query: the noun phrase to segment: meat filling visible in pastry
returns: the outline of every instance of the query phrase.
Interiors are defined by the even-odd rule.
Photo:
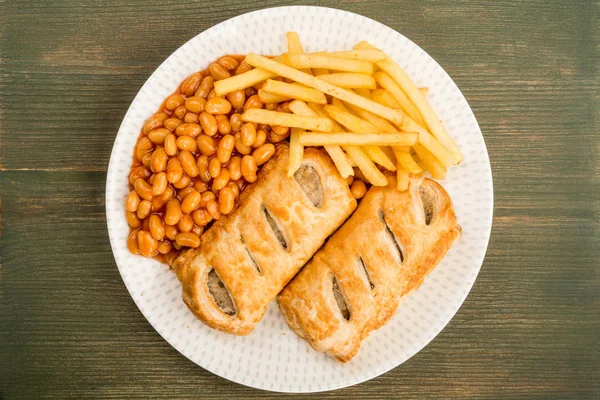
[[[395,313],[403,296],[420,286],[424,279],[442,259],[453,243],[461,234],[449,195],[439,184],[429,179],[411,179],[409,189],[403,193],[395,190],[395,182],[391,179],[390,186],[371,188],[352,217],[335,233],[309,263],[278,296],[280,308],[290,327],[301,337],[307,340],[316,350],[325,352],[340,361],[347,362],[358,353],[361,342],[372,331],[384,325]]]
[[[199,319],[211,327],[230,333],[241,335],[249,334],[265,313],[268,304],[295,275],[323,244],[326,239],[344,222],[356,207],[356,201],[351,194],[344,179],[339,176],[333,163],[322,150],[306,149],[302,165],[292,178],[287,176],[288,148],[284,145],[279,145],[275,155],[260,171],[257,183],[247,188],[240,196],[239,207],[231,215],[216,222],[202,237],[200,248],[186,251],[174,261],[173,268],[182,284],[184,302]]]

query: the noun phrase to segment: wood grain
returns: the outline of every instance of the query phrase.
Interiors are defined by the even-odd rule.
[[[495,196],[495,219],[488,253],[476,284],[458,314],[432,343],[403,365],[367,383],[320,395],[327,398],[581,398],[600,398],[600,196],[599,125],[600,5],[597,1],[571,2],[532,0],[513,2],[408,0],[400,3],[363,1],[345,2],[322,1],[315,4],[343,8],[375,19],[399,31],[421,46],[447,70],[466,96],[480,123],[492,162]],[[145,320],[126,291],[111,254],[104,214],[104,185],[110,150],[121,120],[135,94],[154,69],[181,44],[208,27],[246,11],[293,2],[223,1],[188,2],[127,0],[119,2],[85,0],[75,5],[66,1],[0,2],[0,398],[274,398],[291,397],[251,389],[226,381],[198,367],[170,347]]]

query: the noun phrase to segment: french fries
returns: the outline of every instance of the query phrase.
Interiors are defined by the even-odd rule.
[[[218,96],[225,96],[226,94],[253,86],[259,83],[276,76],[274,73],[262,69],[256,68],[241,74],[237,75],[221,80],[215,82],[214,85],[215,94]]]
[[[459,147],[449,135],[429,104],[405,71],[388,56],[384,60],[377,62],[378,67],[380,68],[395,80],[418,110],[424,121],[431,133],[442,145],[448,149],[451,154],[455,164],[461,163],[464,157]],[[375,47],[366,42],[361,42],[355,46],[355,49],[373,49]]]
[[[276,95],[265,91],[263,89],[259,89],[258,92],[259,99],[260,99],[262,103],[267,104],[278,103],[290,100],[291,98],[289,97]]]
[[[264,91],[278,96],[292,98],[319,104],[327,104],[327,100],[325,94],[315,89],[299,85],[292,84],[269,79],[266,82],[262,88]]]
[[[305,132],[299,128],[292,128],[290,138],[290,146],[288,168],[288,176],[292,177],[301,165],[304,151],[304,147],[299,142],[300,135]]]
[[[243,121],[248,122],[281,126],[327,132],[334,132],[334,126],[332,121],[327,118],[319,117],[309,117],[296,115],[287,113],[254,108],[256,109],[250,109],[244,112],[241,117]]]
[[[418,174],[422,172],[422,168],[416,163],[414,159],[409,152],[399,151],[394,148],[394,153],[396,157],[397,162],[399,163],[402,168],[411,174]]]
[[[327,52],[323,52],[307,53],[310,55],[324,55],[338,58],[354,60],[360,60],[374,62],[382,61],[386,58],[386,54],[382,51],[378,49],[362,49],[358,50],[341,51]],[[288,51],[292,52],[291,50]]]
[[[316,76],[317,76],[329,74],[329,72],[327,69],[321,68],[313,68],[312,71],[315,77]]]
[[[397,171],[396,172],[396,186],[397,190],[402,191],[404,191],[408,189],[409,183],[409,172],[408,172],[401,167],[398,167]]]
[[[274,74],[282,76],[318,90],[324,93],[360,107],[389,120],[397,126],[402,125],[403,115],[400,111],[391,109],[347,90],[336,86],[274,60],[269,59],[258,55],[254,53],[249,53],[246,58],[245,61],[252,66],[270,71]]]
[[[304,50],[301,44],[299,36],[296,32],[287,32],[286,36],[288,43],[288,52],[293,53],[304,53]],[[302,69],[303,72],[311,74],[311,69]]]
[[[319,79],[325,80],[325,81],[343,88],[357,88],[376,89],[376,82],[373,76],[367,74],[353,73],[334,73],[332,74],[327,74],[319,75]]]
[[[326,55],[294,53],[286,53],[281,56],[283,61],[287,65],[297,68],[323,68],[343,71],[363,73],[371,75],[375,72],[375,66],[372,62],[354,59],[346,59],[334,57]]]
[[[359,95],[366,98],[371,100],[372,99],[371,92],[369,89],[363,88],[355,88],[354,91]]]
[[[362,173],[368,182],[375,186],[386,186],[388,182],[384,174],[379,171],[368,156],[360,147],[356,146],[341,146],[355,162]]]
[[[435,179],[441,180],[445,179],[447,170],[436,157],[423,146],[420,144],[416,144],[413,148],[425,167],[431,174]]]
[[[412,133],[349,133],[341,132],[331,133],[309,132],[304,132],[300,134],[299,143],[305,146],[321,146],[330,144],[335,145],[348,145],[365,146],[369,145],[380,146],[398,145],[403,146],[412,146],[418,141],[418,133]]]
[[[393,96],[400,106],[411,118],[420,123],[424,123],[416,108],[407,96],[393,79],[389,75],[384,72],[378,71],[380,72],[375,73],[374,77],[377,82]]]
[[[386,106],[387,107],[395,109],[400,109],[400,104],[396,100],[389,92],[384,89],[379,88],[372,91],[371,94],[371,98],[376,102]]]

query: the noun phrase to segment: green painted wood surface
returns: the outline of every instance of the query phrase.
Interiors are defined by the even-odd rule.
[[[488,254],[474,288],[456,317],[431,344],[403,365],[367,383],[321,395],[330,398],[600,398],[600,149],[599,120],[600,4],[596,1],[406,1],[398,2],[355,1],[343,3],[324,0],[315,4],[340,7],[371,17],[403,33],[426,50],[447,70],[466,96],[479,121],[487,143],[494,175],[495,217]],[[176,352],[152,329],[131,300],[119,276],[108,242],[104,211],[105,175],[112,143],[124,113],[143,82],[172,51],[199,32],[230,17],[266,6],[293,4],[289,1],[93,1],[3,1],[0,9],[0,398],[279,398],[283,396],[235,385],[207,372]]]

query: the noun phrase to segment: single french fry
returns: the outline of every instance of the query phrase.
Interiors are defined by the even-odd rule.
[[[403,117],[402,112],[387,107],[342,88],[336,86],[274,60],[266,58],[253,53],[249,53],[244,61],[258,68],[265,69],[273,73],[295,81],[352,104],[356,105],[373,113],[389,120],[397,126],[401,126]]]
[[[391,146],[381,146],[381,149],[385,154],[393,163],[397,165],[397,163],[394,152],[393,151]],[[400,146],[403,148],[405,148],[405,146]]]
[[[345,104],[349,110],[372,125],[377,128],[378,132],[396,132],[398,131],[393,125],[383,118],[380,117],[365,110],[348,103]]]
[[[405,146],[411,146],[418,142],[418,133],[356,133],[336,132],[332,133],[310,132],[303,132],[300,136],[299,142],[305,146],[343,145],[370,146],[388,146],[392,145]]]
[[[332,98],[331,103],[332,106],[334,106],[347,113],[351,113],[349,109],[345,106],[344,102],[336,98]]]
[[[375,79],[371,75],[356,73],[334,73],[330,74],[319,75],[319,79],[321,79],[338,86],[344,88],[361,88],[374,89],[377,87]]]
[[[267,80],[262,89],[266,92],[277,95],[302,100],[307,102],[311,102],[319,104],[327,104],[327,100],[325,94],[315,89],[299,85],[282,82],[274,80]]]
[[[359,60],[343,59],[325,55],[294,53],[283,53],[282,58],[286,64],[296,68],[323,68],[336,70],[369,74],[372,75],[375,70],[375,65],[371,62]]]
[[[288,43],[288,52],[293,53],[305,53],[300,40],[299,35],[295,32],[288,32],[287,31],[286,36]],[[303,69],[302,71],[310,74],[312,73],[310,69]]]
[[[415,151],[426,168],[431,174],[433,178],[440,180],[445,179],[447,170],[441,162],[435,157],[423,146],[420,144],[418,144],[413,147]]]
[[[324,148],[331,158],[341,176],[345,178],[354,174],[352,167],[348,161],[346,156],[339,145],[326,145]],[[294,114],[307,117],[319,117],[327,118],[324,112],[320,114],[315,111],[304,102],[300,100],[295,100],[289,103],[289,108]],[[334,128],[341,128],[333,120]],[[316,104],[313,106],[322,107],[321,105]]]
[[[452,156],[455,164],[461,163],[464,157],[459,147],[449,135],[433,110],[425,98],[419,91],[417,87],[405,71],[396,63],[390,58],[386,56],[384,60],[377,62],[378,66],[395,80],[415,106],[419,112],[431,133],[444,147],[448,149]],[[375,47],[366,42],[361,42],[354,47],[356,49],[373,49]]]
[[[327,52],[321,52],[307,53],[310,55],[324,55],[338,58],[354,60],[361,60],[373,62],[381,61],[386,58],[386,54],[378,49],[362,49],[360,50],[339,51]]]
[[[418,174],[422,172],[421,168],[415,161],[409,152],[398,151],[394,149],[394,153],[397,161],[400,166],[411,174]]]
[[[396,100],[387,90],[379,88],[372,91],[371,93],[371,97],[374,101],[387,107],[395,109],[399,109],[400,107],[399,103]]]
[[[357,165],[355,161],[350,157],[350,155],[345,153],[345,155],[351,167],[357,167]]]
[[[370,100],[372,100],[371,92],[369,89],[363,88],[355,88],[354,91],[359,95]]]
[[[278,75],[260,68],[256,68],[249,71],[221,80],[215,82],[214,85],[215,94],[218,96],[223,96],[231,92],[247,88],[274,77]]]
[[[424,123],[419,113],[414,105],[408,97],[396,82],[389,75],[381,71],[379,71],[373,75],[377,82],[394,97],[400,106],[406,113],[406,114],[419,123]]]
[[[246,122],[252,122],[262,124],[274,125],[299,128],[317,131],[330,132],[334,131],[334,125],[328,118],[318,117],[306,117],[287,113],[254,108],[256,109],[249,109],[242,114],[242,120]]]
[[[408,189],[409,183],[409,172],[408,172],[404,169],[403,169],[401,165],[398,165],[398,167],[396,171],[396,186],[397,190],[402,191],[404,191]]]
[[[355,162],[362,173],[368,182],[375,186],[386,186],[388,183],[387,179],[383,173],[377,169],[377,168],[361,147],[355,146],[341,146]]]
[[[313,68],[312,71],[315,76],[317,76],[329,74],[329,70],[322,68]]]
[[[299,142],[299,137],[304,131],[299,128],[292,128],[290,138],[289,156],[288,165],[288,176],[292,177],[301,165],[303,157],[304,150],[304,146]]]
[[[292,98],[291,97],[283,96],[276,95],[265,91],[263,89],[259,89],[258,91],[258,95],[261,102],[266,104],[279,103],[284,101],[288,101]]]
[[[421,87],[420,89],[419,87],[419,92],[424,96],[428,95],[429,89],[428,87]]]

